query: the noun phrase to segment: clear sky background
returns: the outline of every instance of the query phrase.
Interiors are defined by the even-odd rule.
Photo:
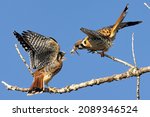
[[[30,86],[33,79],[24,64],[19,57],[15,49],[14,45],[18,43],[16,39],[13,34],[14,29],[15,30],[21,33],[24,30],[29,30],[37,32],[46,36],[50,36],[56,39],[60,45],[62,50],[66,52],[66,60],[61,71],[55,76],[51,82],[49,82],[49,86],[60,88],[69,85],[84,82],[93,79],[112,75],[124,72],[129,68],[116,62],[106,58],[102,58],[96,54],[90,54],[84,50],[78,51],[80,54],[80,56],[76,55],[71,55],[70,52],[74,43],[79,39],[81,39],[86,36],[80,31],[80,27],[83,27],[91,29],[98,29],[115,23],[115,22],[128,2],[129,4],[129,8],[128,13],[124,21],[142,20],[144,22],[142,24],[132,27],[127,28],[120,30],[117,36],[113,46],[107,54],[120,58],[128,62],[133,64],[132,54],[131,49],[131,36],[134,31],[135,35],[135,50],[137,61],[138,67],[141,67],[150,65],[150,54],[149,56],[150,45],[149,47],[150,41],[149,37],[150,29],[150,10],[143,5],[147,1],[139,0],[73,0],[75,1],[67,0],[1,0],[0,5],[0,49],[1,53],[0,58],[0,81],[4,81],[11,85],[15,85],[26,88]],[[9,91],[5,89],[4,85],[0,83],[0,99],[28,99],[38,99],[42,100],[46,99],[48,100],[57,99],[61,100],[72,99],[92,99],[96,100],[107,99],[117,100],[124,99],[131,99],[136,99],[136,77],[134,77],[129,79],[107,83],[101,85],[97,85],[92,87],[88,87],[81,89],[77,91],[73,91],[69,93],[61,94],[54,94],[44,93],[39,95],[31,96],[26,96],[26,93],[15,91]],[[150,87],[150,74],[148,73],[141,76],[141,99],[150,99],[150,95],[149,91]],[[27,61],[28,61],[28,54],[19,46],[20,50]]]

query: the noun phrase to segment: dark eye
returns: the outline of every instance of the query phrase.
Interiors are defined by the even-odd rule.
[[[84,44],[86,44],[86,41],[84,41]]]
[[[78,48],[79,46],[80,45],[76,45],[74,46]]]

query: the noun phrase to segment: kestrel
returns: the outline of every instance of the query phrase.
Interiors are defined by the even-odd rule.
[[[63,65],[63,62],[65,53],[60,51],[60,47],[55,39],[51,37],[46,37],[40,34],[27,30],[29,31],[23,31],[23,33],[21,34],[17,33],[19,32],[14,31],[14,34],[26,52],[28,52],[30,57],[30,65],[32,69],[35,69],[35,72],[33,73],[34,79],[32,84],[27,95],[31,95],[36,94],[43,92],[44,86],[45,85],[43,84],[48,85],[48,83],[52,78],[55,75],[60,71]]]
[[[143,21],[136,21],[126,22],[122,22],[124,19],[127,13],[128,7],[128,3],[118,19],[114,25],[108,26],[98,30],[94,31],[95,30],[90,30],[86,28],[80,28],[81,31],[87,35],[84,39],[80,40],[77,41],[74,45],[73,50],[72,48],[71,53],[77,52],[77,49],[87,49],[88,51],[93,53],[97,51],[99,52],[100,51],[101,56],[104,56],[104,52],[109,51],[107,50],[111,47],[114,40],[118,31],[123,28],[126,27],[136,25],[142,22]]]

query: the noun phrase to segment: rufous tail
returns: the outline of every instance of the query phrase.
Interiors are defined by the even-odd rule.
[[[39,72],[41,71],[36,71],[34,74],[34,79],[32,84],[29,90],[27,95],[30,96],[36,94],[42,93],[43,91],[44,84],[43,83],[43,79],[44,77],[42,73]]]
[[[125,8],[118,19],[117,20],[111,31],[111,33],[110,38],[114,37],[116,33],[118,30],[118,28],[121,23],[125,17],[127,13],[128,7],[128,3]]]

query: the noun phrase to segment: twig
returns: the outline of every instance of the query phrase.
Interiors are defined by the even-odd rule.
[[[0,82],[3,84],[8,88],[6,89],[11,89],[12,86],[3,81]]]
[[[135,67],[137,67],[135,54],[134,47],[134,33],[132,33],[132,54]]]
[[[144,3],[145,6],[149,9],[150,9],[150,6],[146,3]]]
[[[28,92],[29,90],[29,88],[18,88],[20,87],[10,85],[3,81],[1,81],[2,85],[3,83],[4,85],[8,90],[12,90],[24,92]]]
[[[49,87],[44,89],[44,92],[55,93],[65,93],[77,90],[83,88],[90,86],[99,85],[104,83],[108,83],[114,81],[118,81],[124,79],[130,78],[134,76],[139,76],[145,73],[150,72],[150,66],[146,66],[148,67],[144,67],[139,69],[134,68],[130,68],[129,70],[125,72],[120,74],[116,74],[111,76],[100,78],[95,79],[81,83],[77,84],[72,84],[74,85],[67,86],[63,88],[57,88]],[[2,81],[2,84],[4,84],[8,90],[14,90],[18,91],[27,92],[29,91],[29,88],[20,88],[16,86],[12,86],[7,84],[6,82]]]
[[[33,75],[33,73],[31,69],[27,63],[24,58],[20,52],[17,44],[15,44],[15,47],[18,54],[23,62],[27,68],[31,75]]]
[[[130,64],[127,62],[117,58],[106,54],[103,55],[106,57],[112,59],[112,60],[123,64],[131,68],[132,68],[136,67],[134,66],[131,64]],[[97,54],[100,54],[98,51]]]
[[[108,55],[106,53],[104,56],[113,60],[117,62],[119,62],[123,64],[132,68],[134,68],[134,66],[133,65],[128,63],[128,62],[122,60]]]
[[[137,100],[140,100],[140,76],[137,76],[137,81],[136,92]]]
[[[140,98],[140,76],[137,76],[137,80],[136,91],[136,95],[138,101]],[[135,57],[134,44],[134,33],[132,33],[132,54],[135,67],[137,68],[136,57]]]

